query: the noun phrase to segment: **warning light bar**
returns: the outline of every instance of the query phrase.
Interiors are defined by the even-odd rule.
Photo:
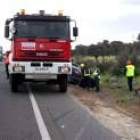
[[[59,10],[58,13],[59,16],[63,16],[63,10]]]

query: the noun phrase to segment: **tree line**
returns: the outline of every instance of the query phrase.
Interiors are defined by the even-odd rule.
[[[84,45],[77,45],[73,51],[72,49],[72,55],[74,56],[78,55],[83,56],[93,56],[97,58],[100,56],[104,57],[105,56],[122,56],[122,55],[127,58],[129,57],[132,58],[136,56],[139,56],[140,54],[140,44],[139,40],[137,43],[136,41],[132,43],[124,43],[120,41],[114,41],[110,42],[107,40],[102,41],[104,42],[100,42],[96,44],[92,44],[88,46]]]
[[[138,38],[138,40],[131,43],[125,43],[121,41],[114,41],[110,42],[107,40],[103,40],[103,41],[96,44],[86,45],[82,45],[82,44],[75,46],[75,49],[71,51],[74,58],[75,58],[79,56],[82,58],[87,57],[85,56],[90,56],[95,58],[96,59],[96,63],[98,63],[98,58],[101,57],[102,57],[102,60],[104,60],[105,57],[112,56],[114,57],[116,61],[111,63],[106,61],[101,61],[103,62],[101,63],[105,62],[107,64],[100,64],[101,67],[103,67],[103,71],[106,70],[108,71],[109,70],[116,74],[120,74],[122,70],[120,69],[123,68],[125,65],[127,60],[130,59],[132,60],[137,67],[139,67],[139,69],[137,69],[138,72],[136,73],[140,73],[139,70],[140,70],[140,35],[139,33],[137,40]]]

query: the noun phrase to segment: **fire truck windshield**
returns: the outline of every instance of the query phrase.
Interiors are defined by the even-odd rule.
[[[43,38],[60,39],[70,39],[70,32],[69,23],[67,22],[58,21],[52,22],[54,21],[16,21],[15,25],[16,29],[16,32],[15,37],[28,37]]]

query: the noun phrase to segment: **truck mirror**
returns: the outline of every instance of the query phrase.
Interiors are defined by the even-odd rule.
[[[13,35],[14,34],[16,33],[16,28],[14,27],[12,27],[10,31]]]
[[[9,26],[6,25],[5,28],[5,38],[9,38]]]
[[[73,36],[76,37],[78,36],[78,28],[77,27],[73,27]]]

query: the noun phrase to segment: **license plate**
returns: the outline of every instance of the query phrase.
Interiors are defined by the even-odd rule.
[[[49,68],[47,67],[36,67],[38,68],[34,68],[34,72],[49,72]]]
[[[48,53],[44,53],[43,52],[39,53],[36,53],[36,56],[48,56]]]

